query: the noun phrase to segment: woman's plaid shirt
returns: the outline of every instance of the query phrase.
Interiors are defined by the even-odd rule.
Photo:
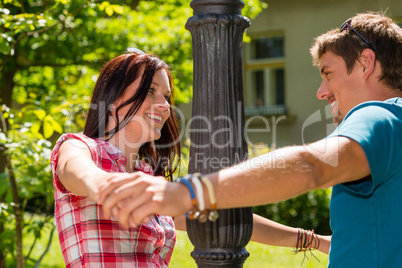
[[[57,142],[52,152],[51,159],[51,166],[53,174],[53,182],[55,189],[55,221],[57,226],[62,253],[67,267],[105,267],[109,268],[132,267],[168,267],[176,238],[174,223],[171,217],[157,216],[148,223],[128,230],[123,229],[117,220],[105,218],[100,206],[86,197],[77,196],[66,190],[57,178],[56,171],[60,144],[68,139],[79,139],[87,145],[91,153],[93,161],[101,168],[108,172],[125,172],[126,158],[119,149],[107,141],[100,139],[91,139],[82,134],[63,134]],[[136,164],[136,169],[152,175],[152,167],[139,160]]]

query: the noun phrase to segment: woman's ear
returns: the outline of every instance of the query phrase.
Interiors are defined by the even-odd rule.
[[[112,115],[115,115],[116,110],[120,105],[122,101],[122,98],[121,97],[117,99],[116,98],[115,102],[110,105],[109,110]]]
[[[106,132],[110,131],[116,127],[117,126],[116,111],[117,108],[119,104],[118,105],[118,101],[116,101],[116,102],[110,105],[108,109],[109,109],[108,122],[106,128]]]
[[[116,113],[116,111],[117,107],[115,103],[114,103],[110,105],[108,109],[108,112],[109,116],[115,117]]]

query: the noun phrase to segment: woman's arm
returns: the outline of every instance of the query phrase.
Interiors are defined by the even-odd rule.
[[[298,228],[294,228],[284,225],[278,223],[265,218],[255,214],[253,214],[253,231],[251,239],[252,241],[269,245],[295,248],[296,246],[298,235]],[[331,240],[331,236],[326,236],[316,235],[320,241],[318,249],[322,252],[328,254]]]
[[[253,214],[253,231],[251,241],[268,245],[295,248],[296,246],[298,235],[298,228],[291,227],[281,224],[260,216],[256,214]],[[328,255],[331,241],[331,236],[327,236],[317,235],[318,239],[320,240],[318,250]],[[174,218],[175,226],[177,230],[186,231],[186,219],[184,215],[182,215]]]
[[[114,175],[114,173],[108,173],[99,168],[93,161],[88,147],[81,141],[74,139],[68,139],[61,144],[58,155],[58,162],[56,171],[60,182],[66,189],[76,195],[83,196],[88,196],[95,201],[98,197],[99,186],[106,180]]]
[[[185,215],[181,215],[181,216],[174,217],[175,228],[178,230],[183,231],[187,231],[186,226],[186,219]]]

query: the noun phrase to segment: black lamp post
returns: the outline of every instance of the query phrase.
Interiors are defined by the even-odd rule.
[[[189,18],[186,27],[192,35],[194,66],[194,73],[190,155],[189,172],[211,173],[240,162],[247,158],[247,144],[244,129],[243,91],[242,70],[242,53],[243,33],[250,23],[248,19],[241,15],[241,9],[245,6],[241,0],[193,0],[190,4],[193,10],[193,17]],[[214,222],[208,221],[202,224],[196,220],[187,220],[187,229],[189,237],[195,248],[191,254],[199,267],[243,267],[243,263],[249,255],[245,248],[250,239],[252,231],[252,208],[235,208],[237,209],[220,210],[218,220]]]

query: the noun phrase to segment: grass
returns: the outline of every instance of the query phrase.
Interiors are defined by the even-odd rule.
[[[63,258],[60,247],[57,233],[57,229],[55,229],[53,235],[51,243],[49,250],[44,257],[39,267],[44,268],[59,268],[65,267]],[[46,248],[50,233],[49,229],[46,230],[49,232],[43,232],[42,237],[36,245],[31,257],[35,260],[38,260],[41,255],[42,255]],[[33,242],[29,240],[34,238],[29,234],[24,234],[24,245],[26,246],[31,244]],[[28,260],[25,265],[26,268],[34,267],[35,262]],[[24,255],[27,251],[27,248],[24,248]]]
[[[294,267],[307,268],[322,268],[327,267],[328,261],[328,255],[315,251],[314,255],[320,260],[318,261],[313,257],[309,253],[303,263],[303,254],[294,255],[289,248],[269,246],[253,242],[250,242],[246,248],[249,252],[250,256],[246,261],[243,267],[246,268],[290,268]],[[181,231],[177,231],[177,241],[170,265],[171,268],[197,268],[197,265],[191,257],[190,254],[193,249],[192,245],[188,238],[186,233]]]
[[[303,254],[293,255],[290,248],[285,248],[269,246],[251,242],[245,248],[250,252],[250,256],[246,261],[243,267],[246,268],[252,268],[256,267],[261,268],[290,268],[294,267],[307,268],[322,268],[327,267],[328,261],[328,255],[316,251],[314,254],[320,261],[318,261],[308,253],[307,257],[310,258],[303,261]],[[186,232],[177,231],[177,243],[171,259],[170,268],[197,268],[196,264],[190,255],[193,247],[187,236]],[[52,241],[51,248],[44,258],[40,266],[44,268],[60,268],[65,267],[56,232]],[[45,245],[43,245],[36,249],[40,252],[43,252]]]

